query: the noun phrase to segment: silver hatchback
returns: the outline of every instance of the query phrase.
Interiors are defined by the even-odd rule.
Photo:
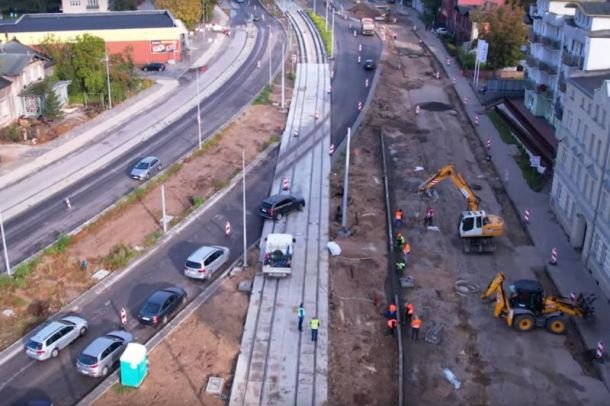
[[[86,320],[80,317],[74,316],[68,316],[50,323],[41,329],[33,336],[28,341],[25,346],[26,354],[32,358],[42,361],[52,357],[54,358],[58,356],[60,351],[75,340],[85,334],[89,325]]]
[[[137,180],[144,180],[148,179],[163,168],[160,159],[151,155],[140,160],[133,168],[130,173],[130,177]]]
[[[211,277],[213,273],[219,269],[227,262],[230,257],[230,252],[229,248],[220,246],[203,246],[190,255],[185,262],[184,269],[185,276],[196,279],[207,279]]]
[[[132,334],[123,330],[112,331],[103,336],[97,338],[90,343],[81,353],[77,359],[76,366],[78,371],[86,376],[97,377],[106,376],[116,362],[118,362],[128,343],[132,342],[133,338]]]

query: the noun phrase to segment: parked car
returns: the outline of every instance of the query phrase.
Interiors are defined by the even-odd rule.
[[[363,66],[364,70],[374,70],[376,67],[376,65],[373,59],[366,59]]]
[[[151,295],[142,307],[137,316],[140,323],[156,327],[162,324],[166,324],[169,318],[180,306],[186,299],[186,293],[183,288],[175,287],[170,287],[158,291]]]
[[[261,203],[258,214],[269,219],[280,220],[285,215],[294,210],[300,210],[305,206],[305,202],[303,198],[286,194],[277,194],[268,197]]]
[[[150,63],[145,65],[141,68],[144,72],[151,71],[161,72],[165,70],[166,69],[166,65],[162,63]]]
[[[151,174],[154,174],[155,171],[159,172],[162,168],[161,161],[156,157],[152,156],[148,156],[140,160],[134,167],[130,173],[130,177],[137,180],[142,180],[150,178]]]
[[[86,334],[88,327],[88,323],[85,319],[75,316],[67,316],[59,320],[53,321],[44,327],[28,340],[25,346],[26,354],[32,358],[41,361],[57,357],[60,351],[78,338]]]
[[[447,29],[444,27],[440,27],[435,30],[436,34],[440,36],[444,36],[449,34]]]
[[[128,343],[133,342],[133,335],[127,331],[121,330],[112,331],[92,341],[80,354],[77,358],[76,365],[78,371],[86,376],[97,377],[106,376],[111,369],[119,360]]]
[[[229,248],[220,246],[202,246],[189,256],[185,262],[184,269],[185,276],[196,279],[208,279],[227,262],[230,257],[230,252]]]

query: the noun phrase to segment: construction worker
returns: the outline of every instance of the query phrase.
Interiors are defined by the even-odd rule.
[[[401,276],[406,266],[406,263],[401,259],[397,261],[396,266],[397,273]]]
[[[405,306],[405,318],[406,322],[410,324],[412,318],[414,314],[414,309],[415,311],[414,305],[411,303],[407,303]]]
[[[397,229],[402,227],[402,223],[404,216],[402,209],[399,209],[395,211],[394,216],[394,227]]]
[[[425,227],[430,226],[434,225],[433,224],[434,209],[431,207],[429,207],[426,212],[426,214],[424,220],[424,225]]]
[[[313,342],[317,342],[318,333],[319,323],[320,323],[316,316],[310,320],[311,333],[311,338]]]
[[[405,239],[401,232],[399,231],[396,236],[396,242],[398,249],[401,249],[404,243],[405,243]]]
[[[403,256],[403,260],[405,264],[405,267],[408,263],[408,259],[411,249],[410,245],[409,243],[405,243],[403,246],[402,250]]]
[[[297,312],[298,320],[298,329],[301,333],[302,331],[302,327],[305,314],[305,309],[304,311],[303,303],[301,303],[298,308]]]
[[[396,319],[397,315],[397,306],[394,304],[390,304],[389,306],[388,304],[388,309],[386,315],[387,318],[390,319]]]
[[[412,320],[410,324],[411,324],[411,339],[414,340],[418,340],[419,335],[419,331],[421,327],[422,323],[421,319],[416,315],[414,315]]]
[[[397,320],[393,318],[392,318],[387,321],[387,335],[392,334],[390,335],[394,336],[394,332],[396,328],[397,324]]]

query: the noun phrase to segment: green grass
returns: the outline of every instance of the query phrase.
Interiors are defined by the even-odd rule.
[[[12,269],[12,276],[10,277],[5,274],[0,275],[0,289],[7,289],[24,288],[28,286],[28,277],[40,261],[38,257],[34,257],[34,258],[26,262],[24,262]]]
[[[120,243],[112,247],[110,251],[106,256],[102,258],[102,263],[105,269],[112,270],[116,270],[125,267],[129,262],[133,258],[137,255],[137,252],[130,247],[124,244]]]
[[[71,241],[70,237],[64,234],[60,234],[55,242],[49,247],[43,251],[43,255],[53,255],[57,254],[64,253],[66,249],[69,245]]]
[[[272,137],[261,144],[260,144],[258,148],[258,152],[262,152],[266,150],[269,146],[277,142],[279,142],[280,138],[279,135],[273,135]]]
[[[272,90],[272,86],[268,85],[263,88],[259,94],[253,102],[253,105],[271,104],[270,103],[270,97]]]
[[[488,113],[488,117],[496,128],[503,142],[510,145],[516,145],[520,153],[514,156],[514,158],[521,170],[523,178],[525,179],[531,189],[535,191],[540,191],[543,186],[543,175],[539,174],[536,169],[532,168],[530,165],[529,155],[512,133],[511,129],[504,119],[496,112],[494,111]]]
[[[131,393],[137,390],[137,388],[130,387],[124,386],[119,383],[117,383],[112,386],[112,390],[115,394],[120,395],[126,395]]]
[[[332,34],[330,30],[325,29],[325,19],[322,17],[315,14],[310,10],[308,10],[307,13],[313,22],[320,33],[324,43],[327,55],[331,55],[332,43]]]
[[[197,208],[201,206],[204,202],[204,199],[200,196],[193,196],[192,199],[192,203],[195,208]]]
[[[148,247],[153,246],[163,235],[163,234],[162,230],[158,230],[148,234],[145,238],[144,246]]]

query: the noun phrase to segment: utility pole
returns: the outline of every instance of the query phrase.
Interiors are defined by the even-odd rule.
[[[106,64],[107,82],[108,92],[109,94],[108,99],[108,103],[109,109],[112,109],[112,103],[110,79],[109,70],[109,59],[106,47],[105,45],[105,60]]]
[[[328,31],[328,12],[329,8],[328,1],[327,1],[325,9],[325,31]]]
[[[196,67],[196,77],[197,99],[197,112],[198,134],[198,141],[199,149],[203,148],[202,147],[202,143],[201,122],[201,118],[200,105],[201,101],[200,96],[199,75],[199,71],[200,67]]]
[[[268,43],[269,51],[269,86],[273,85],[272,84],[272,49],[271,40],[272,36],[271,31],[271,27],[272,26],[268,25],[269,31],[269,39]]]
[[[331,56],[330,54],[331,59],[334,58],[334,33],[335,17],[335,13],[333,8],[332,14],[331,33]]]
[[[1,210],[0,213],[0,229],[2,240],[4,255],[6,271],[9,277],[12,276],[11,273],[10,265],[9,261],[7,248],[5,235],[4,231],[2,215]]]
[[[316,0],[313,0],[313,13],[316,14]]]
[[[285,109],[285,71],[284,73],[285,66],[284,68],[285,62],[285,45],[282,41],[282,48],[281,69],[281,109]]]
[[[348,197],[349,175],[350,149],[351,137],[351,129],[352,128],[348,127],[347,137],[346,154],[345,166],[344,181],[343,190],[342,213],[341,225],[343,231],[347,233],[347,211]]]
[[[243,266],[244,268],[248,266],[247,259],[247,238],[246,215],[246,187],[245,156],[245,150],[242,150],[242,198],[243,210],[242,208],[243,214],[243,251],[244,249],[243,257]]]

